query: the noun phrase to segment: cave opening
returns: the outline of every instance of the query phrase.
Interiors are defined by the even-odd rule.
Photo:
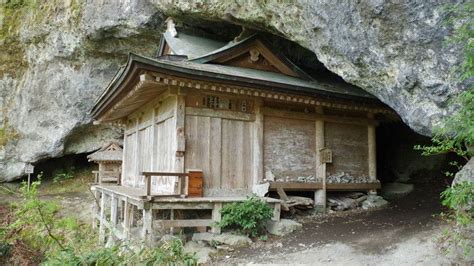
[[[71,154],[55,158],[44,159],[34,164],[34,174],[31,175],[31,182],[40,180],[43,188],[57,183],[59,185],[65,181],[68,181],[64,185],[76,186],[81,184],[86,185],[93,182],[94,178],[92,172],[97,166],[93,163],[89,162],[87,158],[88,153],[81,153],[77,154]],[[25,176],[17,182],[27,181],[27,176]]]

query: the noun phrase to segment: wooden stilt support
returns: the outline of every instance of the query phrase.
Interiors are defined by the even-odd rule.
[[[124,234],[126,239],[130,239],[131,224],[132,210],[131,206],[128,202],[128,198],[126,198],[123,203],[124,209],[124,217],[123,222]]]
[[[104,245],[105,243],[105,226],[104,222],[106,218],[105,214],[106,198],[106,194],[102,192],[101,192],[100,211],[99,231],[99,244]]]
[[[93,213],[92,220],[92,228],[94,231],[97,227],[97,225],[98,219],[97,221],[97,216],[99,216],[100,206],[98,205],[99,203],[99,192],[93,188],[94,204],[93,202],[92,213]]]
[[[221,221],[221,215],[222,203],[220,202],[216,202],[215,204],[214,202],[214,207],[212,211],[212,218],[213,222],[217,224],[218,223]],[[219,234],[221,233],[221,230],[219,226],[213,225],[211,231],[212,233]]]
[[[143,210],[143,224],[142,235],[146,245],[147,245],[151,246],[153,238],[153,230],[152,225],[153,223],[152,218],[153,220],[152,213],[152,209],[150,205],[146,204],[147,205]]]
[[[170,220],[173,221],[174,219],[174,209],[170,209]],[[171,227],[170,230],[170,234],[174,234],[174,227]]]
[[[110,215],[110,225],[112,228],[109,232],[109,236],[108,243],[106,244],[114,245],[116,240],[115,232],[119,229],[117,229],[118,219],[118,199],[113,193],[111,196]]]

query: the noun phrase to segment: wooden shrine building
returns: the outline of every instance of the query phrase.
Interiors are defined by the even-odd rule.
[[[109,182],[120,183],[120,177],[122,164],[123,152],[122,148],[120,144],[113,142],[111,142],[105,145],[100,149],[93,153],[87,156],[89,162],[94,162],[98,164],[98,170],[93,172],[95,175],[95,182],[98,183]]]
[[[116,237],[130,235],[133,221],[127,216],[129,203],[143,212],[142,236],[149,236],[157,222],[160,228],[186,226],[208,226],[220,218],[218,210],[225,203],[244,199],[256,184],[270,180],[270,189],[303,190],[315,191],[316,204],[325,206],[325,190],[374,190],[380,187],[376,174],[375,128],[379,118],[392,112],[375,98],[359,88],[346,84],[321,82],[307,74],[257,35],[240,36],[227,43],[200,36],[177,31],[170,19],[157,55],[153,58],[130,53],[126,65],[121,68],[95,104],[91,112],[96,123],[116,123],[125,127],[121,186],[97,185],[102,210],[98,215],[101,226],[124,227]],[[212,220],[157,221],[150,210],[168,210],[198,208],[197,206],[212,208]],[[355,182],[332,183],[332,176],[351,176]],[[279,219],[279,200],[267,199],[275,207],[275,219]],[[193,197],[189,193],[190,189],[202,189],[202,196]],[[112,212],[108,217],[104,212],[111,197]],[[191,179],[199,181],[197,186]]]

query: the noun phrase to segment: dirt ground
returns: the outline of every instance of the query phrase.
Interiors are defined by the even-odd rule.
[[[448,265],[454,263],[437,247],[437,237],[441,232],[444,225],[439,216],[441,209],[439,197],[442,186],[431,184],[417,184],[415,191],[401,199],[391,201],[390,206],[382,209],[370,211],[354,211],[331,214],[325,217],[311,216],[300,218],[304,228],[284,238],[272,238],[265,242],[259,242],[250,247],[227,253],[218,259],[217,264],[294,264],[317,265],[321,264],[342,265]]]
[[[303,224],[303,228],[283,238],[271,237],[266,241],[258,241],[250,247],[224,253],[215,260],[215,264],[266,264],[319,265],[323,264],[340,265],[450,265],[455,263],[440,251],[436,243],[437,237],[445,226],[439,217],[441,210],[439,194],[443,189],[442,183],[415,184],[415,191],[401,199],[391,201],[389,207],[377,210],[336,212],[323,216],[306,215],[296,217]],[[86,220],[90,216],[91,194],[82,188],[77,191],[69,191],[65,193],[42,195],[41,198],[59,200],[66,213],[74,213],[78,218]],[[0,198],[0,205],[17,200],[16,196],[2,194]]]

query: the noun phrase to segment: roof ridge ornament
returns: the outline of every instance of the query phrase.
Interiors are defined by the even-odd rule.
[[[166,31],[170,33],[172,37],[178,37],[178,33],[176,29],[176,25],[173,18],[172,17],[168,17],[165,21],[166,25]]]
[[[242,25],[242,29],[240,33],[240,34],[233,39],[233,42],[239,42],[248,37],[254,34],[255,32],[254,30],[247,28],[243,26]]]

